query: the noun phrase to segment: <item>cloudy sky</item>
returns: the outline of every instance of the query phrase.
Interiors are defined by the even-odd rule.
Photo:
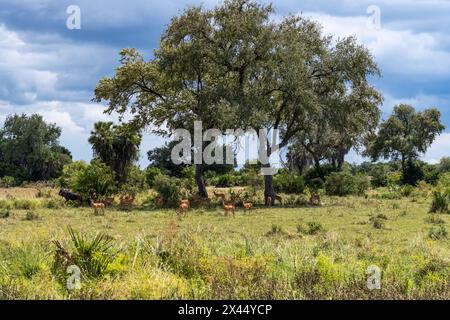
[[[0,0],[0,123],[10,113],[40,113],[48,121],[56,123],[63,128],[61,142],[71,150],[75,159],[90,160],[91,152],[87,139],[94,122],[112,118],[103,114],[104,106],[91,102],[95,85],[102,76],[112,75],[118,64],[118,51],[125,47],[137,47],[148,59],[158,44],[159,36],[171,17],[177,14],[188,5],[202,3],[207,7],[214,6],[219,1],[175,0],[95,0]],[[436,141],[424,157],[425,161],[434,162],[444,155],[450,155],[450,33],[450,0],[286,0],[274,2],[278,16],[290,13],[299,13],[319,21],[323,26],[324,32],[338,36],[354,35],[371,50],[383,72],[383,77],[373,82],[384,95],[383,116],[387,117],[396,103],[408,103],[419,109],[436,106],[442,112],[444,124],[449,128]],[[71,5],[77,5],[81,10],[81,30],[69,30],[66,25],[67,9]],[[141,148],[142,162],[145,166],[145,154],[147,150],[162,144],[163,139],[147,133]],[[360,161],[360,157],[352,152],[348,161]],[[380,14],[380,26],[376,24],[377,7]]]

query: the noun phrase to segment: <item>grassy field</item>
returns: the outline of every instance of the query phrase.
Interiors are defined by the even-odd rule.
[[[324,205],[320,207],[298,206],[266,208],[256,208],[249,213],[238,210],[235,218],[225,217],[219,207],[190,210],[185,218],[178,220],[173,210],[146,209],[138,205],[135,209],[124,211],[114,207],[107,209],[105,215],[94,215],[92,209],[67,207],[51,191],[37,199],[38,192],[25,189],[0,191],[0,252],[0,299],[255,299],[450,299],[450,239],[443,233],[450,223],[450,214],[429,214],[430,200],[425,197],[406,198],[391,200],[370,197],[323,198]],[[68,256],[82,265],[81,289],[68,290],[66,268],[69,263],[64,264],[52,240],[58,240]],[[373,264],[381,269],[381,289],[371,290],[367,288],[367,270]],[[89,252],[89,243],[100,232],[109,236],[102,239],[111,246],[97,252]],[[85,243],[84,248],[76,247],[69,234],[69,225]]]

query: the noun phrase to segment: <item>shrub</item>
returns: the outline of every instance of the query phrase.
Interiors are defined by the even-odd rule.
[[[41,189],[43,188],[40,188],[39,187],[38,192],[36,196],[38,198],[51,198],[51,192],[52,190],[47,188]]]
[[[319,189],[323,189],[325,184],[323,180],[320,178],[315,178],[310,180],[309,180],[306,185],[310,190],[315,191],[317,192]]]
[[[433,224],[445,224],[445,221],[437,216],[438,215],[432,214],[424,220],[427,222]]]
[[[346,172],[334,172],[329,175],[326,179],[325,186],[326,193],[329,195],[340,196],[344,196],[357,193],[357,189],[356,184],[354,177],[350,174]]]
[[[73,245],[74,251],[71,255],[73,264],[78,266],[85,277],[99,277],[106,274],[110,266],[114,261],[118,252],[113,251],[113,239],[104,233],[99,233],[91,239],[85,235],[78,233],[70,227],[67,228]]]
[[[4,209],[0,210],[0,218],[2,218],[2,219],[10,217],[11,213],[10,215],[10,210],[8,209]]]
[[[441,212],[442,213],[448,212],[449,198],[448,194],[450,193],[447,191],[435,190],[433,193],[433,197],[432,204],[430,210],[431,213]]]
[[[268,236],[281,235],[285,234],[285,232],[281,226],[276,224],[273,224],[271,227],[271,228],[267,233],[266,235]]]
[[[357,195],[362,195],[370,188],[371,184],[369,177],[359,174],[355,176],[354,175],[355,186],[355,190]]]
[[[166,176],[168,175],[158,175],[155,179],[154,184],[154,188],[158,193],[164,200],[164,204],[169,207],[174,207],[178,206],[179,202],[181,199],[182,189],[183,189],[181,180],[177,178]]]
[[[38,220],[40,218],[38,214],[36,212],[32,211],[27,211],[25,215],[25,218],[24,219],[28,221]]]
[[[411,184],[407,184],[403,186],[402,185],[400,192],[403,197],[408,197],[412,195],[414,191],[414,186],[410,185]]]
[[[153,187],[154,185],[155,180],[157,176],[162,174],[161,170],[157,167],[153,166],[149,166],[145,171],[145,176],[147,184],[149,187]]]
[[[65,165],[63,169],[62,174],[58,180],[60,187],[65,188],[73,188],[76,184],[76,180],[78,176],[81,172],[85,171],[88,165],[83,161],[76,161],[69,164]]]
[[[399,185],[402,179],[402,173],[398,171],[394,171],[396,172],[389,172],[387,175],[387,182],[388,186],[395,186]]]
[[[324,230],[322,225],[318,222],[308,222],[307,225],[308,229],[307,229],[306,233],[310,235],[314,235]]]
[[[115,182],[114,174],[110,167],[105,164],[98,159],[94,159],[91,163],[83,169],[77,172],[75,179],[74,178],[72,187],[73,191],[80,193],[83,197],[92,197],[97,198],[102,197],[109,196],[115,193],[117,189]]]
[[[375,216],[370,218],[371,223],[372,221],[372,226],[377,229],[381,229],[384,228],[385,224],[385,220],[387,220],[388,219],[386,215],[382,214],[379,214]]]
[[[441,225],[439,226],[432,227],[429,229],[428,236],[428,237],[434,240],[437,240],[446,239],[448,235],[448,232],[445,226]]]
[[[231,187],[235,185],[236,181],[235,177],[233,175],[229,174],[225,174],[217,177],[217,181],[216,186],[218,188],[222,188]]]
[[[314,179],[320,178],[323,182],[324,181],[326,177],[330,175],[331,173],[336,172],[336,168],[331,165],[327,164],[326,165],[322,165],[318,167],[315,166],[306,171],[306,172],[303,176],[306,185],[310,187],[310,181]]]
[[[274,176],[273,181],[273,185],[276,192],[281,192],[289,194],[300,194],[304,192],[305,186],[304,181],[302,177],[294,174],[282,173],[283,174],[278,174]]]
[[[10,176],[5,176],[2,178],[0,178],[0,187],[8,188],[13,187],[16,185],[16,182],[14,177]]]
[[[15,209],[24,210],[32,210],[37,209],[39,205],[39,201],[35,199],[14,199],[13,202],[13,206]]]

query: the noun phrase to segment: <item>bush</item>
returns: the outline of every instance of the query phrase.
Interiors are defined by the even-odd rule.
[[[149,187],[153,187],[156,177],[162,174],[161,170],[157,167],[153,166],[149,166],[145,171],[145,175],[147,184]]]
[[[75,231],[70,226],[68,230],[74,249],[74,253],[70,254],[73,260],[73,264],[77,265],[80,269],[84,277],[99,277],[107,273],[109,266],[114,262],[117,252],[113,251],[113,246],[112,241],[113,239],[104,233],[100,233],[91,239]]]
[[[334,172],[329,175],[326,179],[325,186],[325,190],[328,195],[340,196],[344,196],[357,193],[357,189],[356,182],[354,176],[349,173],[345,172]]]
[[[357,195],[362,195],[370,188],[371,184],[369,177],[359,174],[355,176],[354,175],[355,186],[355,190]]]
[[[381,229],[384,228],[384,220],[386,219],[381,218],[377,216],[378,217],[376,217],[372,219],[372,223],[373,227],[377,229]]]
[[[280,225],[274,224],[271,227],[271,228],[267,233],[266,235],[269,236],[280,235],[284,235],[286,233]]]
[[[217,177],[217,181],[216,186],[218,188],[223,188],[235,186],[236,182],[236,180],[234,176],[230,174],[225,174]]]
[[[387,175],[387,182],[388,186],[392,186],[391,187],[399,185],[402,179],[402,173],[398,171],[394,171],[396,172],[389,172]]]
[[[168,175],[158,175],[155,179],[154,184],[154,188],[163,199],[166,206],[171,207],[177,207],[179,203],[183,191],[182,180],[177,178],[166,176]]]
[[[446,191],[435,190],[433,193],[433,197],[432,204],[430,210],[431,213],[434,213],[439,212],[444,213],[448,212],[449,198],[449,194],[448,190]]]
[[[83,161],[76,161],[64,166],[62,173],[62,174],[59,179],[59,183],[60,187],[65,188],[72,188],[75,186],[77,177],[81,172],[85,171],[88,165]]]
[[[403,197],[408,197],[412,195],[414,191],[414,186],[410,185],[411,184],[407,184],[403,186],[402,187],[400,191],[400,192]]]
[[[15,178],[11,176],[5,176],[2,178],[0,178],[0,187],[7,188],[14,187],[16,184]]]
[[[33,211],[27,211],[24,219],[27,221],[39,220],[40,218],[38,214]]]
[[[73,185],[71,186],[72,190],[79,193],[83,196],[97,198],[109,196],[115,193],[117,189],[116,187],[114,174],[111,168],[96,158],[87,166],[85,168],[78,171],[75,177],[72,181]]]
[[[323,180],[320,178],[316,178],[312,179],[307,182],[307,186],[310,190],[315,191],[317,192],[319,189],[323,189],[325,184]]]
[[[304,192],[305,186],[303,178],[301,176],[293,174],[281,173],[283,174],[278,174],[273,177],[273,185],[276,192],[281,192],[289,194],[300,194]]]
[[[307,234],[312,235],[314,235],[324,230],[322,225],[318,222],[308,222],[307,224],[308,228],[307,230]]]
[[[434,240],[437,240],[446,239],[448,235],[448,232],[445,226],[442,225],[438,226],[429,228],[428,237]]]
[[[0,210],[0,217],[1,219],[8,218],[10,215],[10,210],[8,209],[4,209]]]

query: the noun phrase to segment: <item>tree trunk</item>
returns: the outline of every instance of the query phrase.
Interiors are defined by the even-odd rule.
[[[276,194],[273,185],[273,175],[265,175],[264,178],[264,192],[265,206],[270,206],[268,198],[270,197],[271,199],[271,204],[275,204],[275,198]],[[269,168],[270,168],[270,164],[266,165],[265,165],[262,167]]]
[[[195,178],[198,189],[198,193],[200,197],[207,198],[208,196],[205,183],[203,177],[204,164],[196,164],[195,167]]]
[[[339,148],[337,156],[337,169],[340,171],[342,171],[342,168],[345,161],[345,156],[349,151],[350,150],[346,147],[343,146]]]

